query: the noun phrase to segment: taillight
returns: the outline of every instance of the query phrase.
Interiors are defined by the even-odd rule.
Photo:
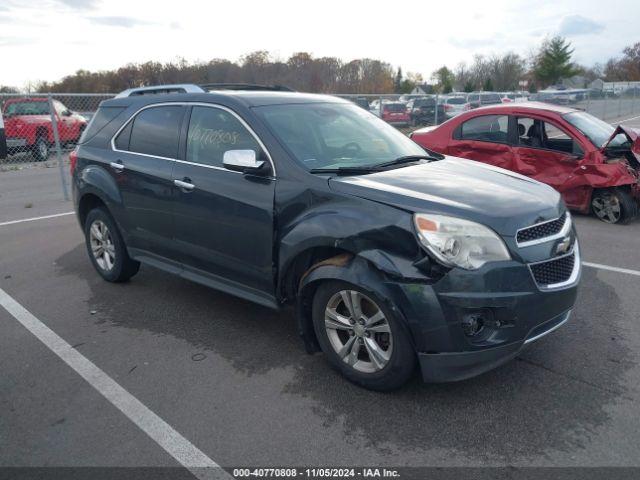
[[[71,151],[69,155],[70,165],[70,171],[72,175],[76,167],[78,155],[77,151],[77,147],[72,151]]]
[[[453,106],[449,104],[444,104],[444,111],[449,111],[453,109]]]

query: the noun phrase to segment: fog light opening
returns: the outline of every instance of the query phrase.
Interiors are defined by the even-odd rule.
[[[485,319],[482,313],[471,313],[463,316],[462,321],[462,326],[465,336],[472,337],[477,335],[484,329]]]

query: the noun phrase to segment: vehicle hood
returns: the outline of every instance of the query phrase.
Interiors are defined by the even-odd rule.
[[[484,224],[505,236],[512,236],[521,228],[558,217],[566,210],[558,192],[549,186],[510,171],[469,160],[446,156],[444,160],[414,165],[365,175],[330,178],[329,185],[333,190],[371,200],[416,213],[434,213],[455,216]]]
[[[632,128],[621,125],[619,125],[614,131],[609,140],[605,143],[601,149],[602,152],[604,152],[611,142],[618,134],[622,133],[626,135],[629,139],[631,143],[631,150],[635,157],[640,163],[640,133],[636,130]]]

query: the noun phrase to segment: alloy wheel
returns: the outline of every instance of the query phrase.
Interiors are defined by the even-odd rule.
[[[331,345],[341,360],[348,364],[355,370],[366,373],[372,373],[382,370],[390,360],[393,346],[393,339],[390,326],[383,312],[375,302],[365,295],[355,290],[342,290],[333,295],[328,301],[325,311],[325,329]]]
[[[99,267],[105,271],[109,271],[113,269],[116,260],[115,247],[109,230],[106,224],[100,220],[95,220],[91,225],[89,232],[91,250],[95,260]]]
[[[39,154],[41,158],[46,158],[48,155],[48,147],[45,142],[40,142],[38,145]]]
[[[610,193],[604,193],[593,198],[592,203],[593,211],[599,219],[607,223],[616,223],[620,220],[622,212],[621,205],[618,197]]]

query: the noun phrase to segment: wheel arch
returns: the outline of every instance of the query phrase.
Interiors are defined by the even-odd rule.
[[[94,193],[90,192],[81,196],[78,203],[78,209],[77,213],[80,224],[84,227],[88,213],[92,210],[96,208],[102,207],[109,211],[109,209],[107,205],[101,197]]]
[[[308,353],[320,352],[320,347],[313,327],[312,310],[312,302],[318,287],[323,283],[329,281],[340,281],[352,284],[372,293],[390,310],[394,313],[408,334],[413,345],[413,336],[404,314],[398,307],[398,302],[392,300],[396,296],[389,286],[387,275],[372,262],[364,257],[348,252],[343,252],[320,261],[312,265],[303,273],[298,285],[295,305],[298,330]]]

